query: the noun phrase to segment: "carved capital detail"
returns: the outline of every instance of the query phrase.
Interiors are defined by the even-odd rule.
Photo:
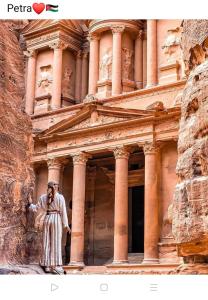
[[[23,52],[25,56],[29,58],[32,57],[36,57],[37,53],[37,52],[34,48],[34,50],[29,49],[31,50],[27,50]]]
[[[136,37],[136,39],[138,39],[141,40],[139,39],[143,40],[144,38],[144,31],[141,29],[140,29]]]
[[[146,142],[143,146],[144,153],[145,155],[150,154],[156,154],[158,153],[160,149],[160,145],[158,143],[152,142]]]
[[[52,167],[52,169],[56,168],[60,169],[65,167],[64,166],[68,163],[68,160],[63,158],[49,158],[47,161],[48,168],[51,169]]]
[[[83,152],[82,152],[72,155],[73,162],[74,166],[76,164],[83,164],[85,165],[87,161],[91,156],[90,154]]]
[[[82,57],[82,50],[78,50],[80,51],[77,51],[76,56],[77,59],[81,59]]]
[[[87,37],[87,40],[90,42],[95,41],[100,39],[100,36],[98,34],[94,33],[89,33]]]
[[[90,52],[86,51],[83,51],[82,53],[82,57],[83,59],[87,59],[88,57],[88,53]]]
[[[113,34],[120,34],[124,31],[125,27],[124,25],[112,25],[111,28]]]
[[[56,50],[60,50],[58,49],[62,50],[66,49],[68,46],[68,44],[62,41],[58,40],[59,41],[55,41],[49,44],[49,46],[50,48]]]
[[[117,148],[113,149],[115,159],[118,159],[123,158],[128,159],[130,154],[129,149],[128,149],[125,147],[115,147]]]

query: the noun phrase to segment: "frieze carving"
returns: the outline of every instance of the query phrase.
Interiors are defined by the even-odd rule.
[[[89,127],[94,126],[105,124],[109,124],[112,123],[112,124],[116,122],[127,120],[127,118],[121,117],[113,117],[101,115],[97,114],[97,116],[94,111],[93,117],[91,114],[91,118],[89,118],[75,125],[71,128],[72,130],[76,129],[80,129]]]
[[[68,44],[60,40],[56,40],[58,41],[54,41],[49,44],[49,47],[55,50],[59,50],[59,49],[63,50],[67,48],[68,46]]]
[[[37,51],[33,49],[29,49],[23,52],[25,56],[29,58],[30,57],[35,57],[37,55]]]
[[[34,44],[40,43],[51,39],[58,38],[59,34],[57,33],[52,33],[54,34],[50,34],[38,37],[39,38],[34,38],[28,41],[27,40],[27,44],[28,46]]]
[[[56,158],[49,158],[47,161],[48,169],[60,169],[65,166],[68,162],[68,160],[64,158],[60,158],[54,157]]]
[[[120,34],[125,30],[125,26],[123,25],[112,25],[111,28],[113,34]]]
[[[87,160],[92,156],[89,154],[84,152],[80,152],[80,153],[72,155],[71,154],[73,161],[74,166],[76,164],[86,164]]]
[[[160,149],[160,145],[158,143],[154,142],[146,142],[143,147],[144,153],[145,155],[150,154],[156,154],[158,153]]]
[[[132,65],[133,51],[127,48],[123,48],[122,50],[123,54],[122,69],[122,79],[125,80],[129,80],[131,78],[131,74],[133,69]]]
[[[113,150],[114,155],[115,159],[119,159],[123,158],[127,159],[129,158],[129,154],[130,154],[128,149],[126,147],[122,146],[121,147],[117,147],[114,149]]]
[[[46,65],[48,66],[41,66],[40,69],[40,78],[37,83],[38,87],[42,88],[45,91],[43,92],[48,94],[51,90],[51,85],[53,80],[52,79],[52,66],[50,65]]]

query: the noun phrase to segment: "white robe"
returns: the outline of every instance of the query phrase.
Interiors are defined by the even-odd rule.
[[[56,210],[61,213],[46,214],[43,223],[43,232],[42,247],[40,263],[43,266],[49,267],[52,266],[62,266],[62,227],[68,226],[68,219],[66,209],[65,200],[62,194],[56,193],[54,197],[54,200],[48,207],[47,202],[47,195],[45,194],[40,197],[39,202],[35,205],[31,204],[29,208],[33,211],[38,213],[39,210],[42,210],[46,212],[52,210]]]

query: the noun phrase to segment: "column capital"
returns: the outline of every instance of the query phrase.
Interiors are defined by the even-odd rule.
[[[78,50],[76,54],[76,58],[79,59],[83,58],[82,57],[82,52],[83,54],[82,50]]]
[[[144,30],[140,29],[137,35],[136,36],[136,40],[143,40],[144,38]]]
[[[64,158],[59,158],[55,157],[53,158],[49,158],[47,161],[48,168],[64,168],[64,166],[68,163],[68,159]]]
[[[146,142],[143,146],[144,153],[145,155],[150,154],[157,154],[159,152],[160,148],[160,144],[155,142]]]
[[[68,46],[68,44],[60,40],[56,40],[58,41],[55,41],[49,44],[49,46],[50,48],[56,50],[60,50],[58,49],[62,50],[66,49]]]
[[[124,146],[119,146],[121,147],[117,147],[113,149],[113,151],[115,159],[118,159],[123,158],[128,159],[130,154],[130,152],[128,148]]]
[[[120,34],[125,30],[125,26],[123,25],[113,25],[109,28],[111,28],[113,34]]]
[[[84,51],[83,49],[82,53],[82,57],[83,59],[87,59],[89,54],[89,51]]]
[[[32,57],[36,57],[37,53],[37,50],[33,49],[29,49],[23,52],[25,56],[29,58]]]
[[[96,33],[89,33],[87,37],[87,39],[90,43],[92,41],[96,41],[100,40],[100,35]]]
[[[73,154],[71,155],[73,160],[73,164],[75,165],[76,164],[83,164],[85,165],[87,161],[91,156],[90,154],[83,152],[79,152],[81,153]]]

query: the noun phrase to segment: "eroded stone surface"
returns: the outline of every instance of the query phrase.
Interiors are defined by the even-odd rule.
[[[14,29],[23,24],[16,22],[0,22],[0,88],[1,92],[0,99],[0,263],[7,262],[24,262],[27,258],[27,253],[29,250],[27,240],[27,229],[28,225],[25,210],[25,206],[27,202],[27,196],[30,189],[33,188],[33,173],[30,165],[31,153],[33,147],[31,129],[31,120],[23,110],[23,99],[25,90],[24,83],[24,59],[18,38],[18,31]]]
[[[208,254],[208,196],[208,139],[207,135],[208,131],[207,115],[208,109],[208,65],[206,44],[208,33],[208,21],[198,20],[200,21],[184,21],[183,25],[184,27],[182,39],[182,44],[185,58],[187,62],[187,66],[190,74],[182,96],[182,101],[181,106],[182,114],[180,124],[178,147],[178,159],[176,171],[180,181],[177,185],[175,191],[173,207],[173,234],[178,245],[178,254],[185,257],[198,256],[206,257]],[[188,53],[187,44],[189,48],[189,55]]]

